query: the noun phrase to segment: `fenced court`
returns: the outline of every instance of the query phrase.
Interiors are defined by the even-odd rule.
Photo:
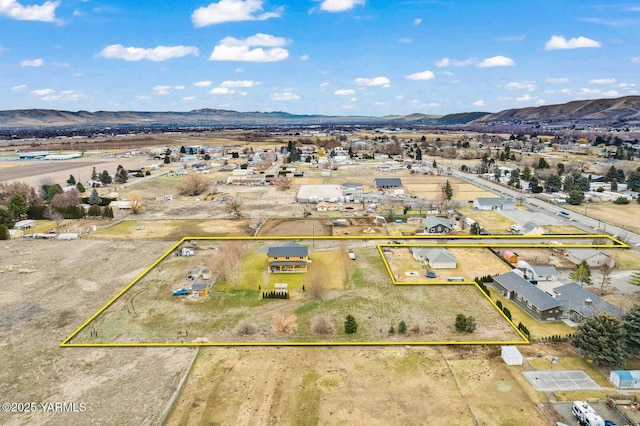
[[[564,391],[583,390],[599,390],[601,387],[582,370],[570,370],[566,371],[525,371],[523,374],[536,390],[542,392]]]

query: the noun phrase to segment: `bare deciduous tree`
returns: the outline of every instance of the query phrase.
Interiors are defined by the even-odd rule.
[[[306,287],[307,293],[313,300],[322,300],[326,292],[327,287],[326,282],[327,275],[326,272],[328,270],[325,265],[319,262],[315,262],[311,267],[311,269],[307,275],[308,278]]]
[[[274,317],[274,323],[272,327],[274,332],[278,335],[283,336],[288,335],[292,333],[297,330],[297,316],[293,314],[287,316],[277,313]]]
[[[132,193],[127,196],[129,202],[131,206],[131,209],[134,214],[139,214],[143,212],[145,210],[146,204],[145,202],[139,194],[135,193]]]
[[[209,178],[199,174],[188,174],[177,186],[178,191],[181,195],[194,196],[200,195],[208,191],[211,186],[211,182]]]
[[[58,229],[60,224],[63,220],[63,215],[59,212],[49,205],[50,206],[47,206],[43,217],[47,218],[52,221],[55,222],[56,226],[56,232]]]
[[[274,183],[279,190],[284,191],[290,189],[293,181],[292,178],[284,176],[278,176],[274,181]]]
[[[319,314],[313,317],[311,321],[311,331],[315,334],[326,336],[331,335],[335,333],[335,327],[331,320],[327,316]]]
[[[27,184],[23,182],[0,182],[0,204],[5,205],[8,201],[13,195],[22,195],[25,200],[31,205],[38,204],[41,200],[34,188]]]
[[[242,258],[246,252],[246,245],[241,241],[227,241],[220,245],[219,253],[222,257],[221,262],[223,266],[223,271],[225,275],[226,281],[234,285],[234,289],[238,289],[237,288],[242,270]]]
[[[68,191],[61,194],[55,194],[52,199],[51,204],[55,207],[63,207],[76,206],[81,203],[80,192],[76,189],[72,189]]]
[[[230,214],[234,216],[236,218],[240,218],[243,216],[242,212],[243,204],[241,200],[237,198],[232,198],[227,201],[225,208],[225,211]]]

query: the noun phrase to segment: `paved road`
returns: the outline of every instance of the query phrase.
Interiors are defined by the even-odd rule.
[[[477,175],[464,173],[457,170],[453,170],[453,175],[465,181],[473,184],[483,189],[497,194],[511,197],[515,199],[522,199],[523,204],[537,208],[561,218],[565,216],[559,213],[564,210],[563,208],[532,197],[530,194],[507,188],[487,180]],[[640,247],[640,235],[636,233],[626,230],[612,224],[599,220],[574,212],[570,212],[570,215],[564,220],[566,224],[575,226],[586,232],[593,233],[607,233],[611,235],[616,235],[621,238],[626,238],[629,245],[633,247]]]

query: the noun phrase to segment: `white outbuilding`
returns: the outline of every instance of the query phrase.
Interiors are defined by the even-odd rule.
[[[517,347],[512,345],[506,346],[501,346],[501,356],[507,365],[523,365],[523,358]]]
[[[609,379],[618,389],[640,389],[640,370],[611,370]]]

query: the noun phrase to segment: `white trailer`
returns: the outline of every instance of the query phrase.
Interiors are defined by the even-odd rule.
[[[589,426],[605,426],[604,420],[598,414],[587,402],[583,401],[574,401],[572,405],[572,413],[578,420],[582,425]]]

